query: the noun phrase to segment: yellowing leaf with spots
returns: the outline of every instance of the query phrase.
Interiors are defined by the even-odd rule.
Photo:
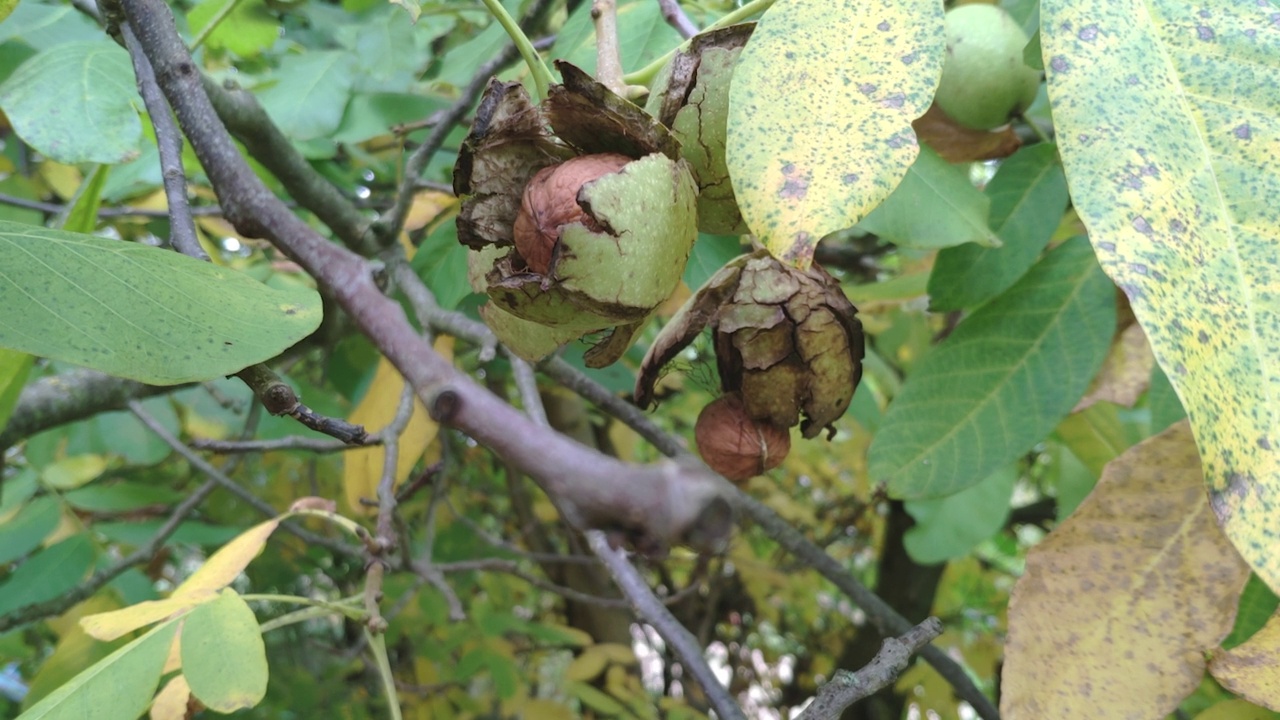
[[[1202,473],[1189,425],[1181,422],[1127,451],[1107,466],[1096,487],[1071,516],[1028,553],[1025,573],[1014,588],[1009,605],[1006,657],[1002,679],[1001,715],[1008,720],[1044,720],[1096,717],[1102,707],[1109,718],[1163,718],[1199,685],[1205,669],[1205,652],[1217,646],[1232,628],[1237,602],[1249,570],[1218,527],[1203,488]]]
[[[928,109],[940,75],[944,45],[942,1],[938,0],[780,0],[766,12],[743,51],[733,75],[728,112],[727,161],[737,201],[750,228],[774,255],[803,269],[811,263],[816,242],[826,234],[852,226],[889,195],[915,160],[919,147],[910,123]]]
[[[1209,664],[1210,672],[1218,682],[1233,693],[1256,704],[1275,709],[1280,709],[1280,681],[1275,670],[1280,663],[1280,615],[1275,615],[1246,642],[1229,650],[1220,651],[1213,656]]]
[[[381,430],[392,422],[400,405],[406,385],[404,379],[388,360],[381,358],[368,390],[348,419],[351,423],[363,425],[371,432]],[[376,502],[378,485],[382,477],[387,450],[379,445],[350,450],[344,454],[343,486],[348,507],[355,513],[371,514],[376,511],[376,506],[362,504],[361,499]],[[414,396],[412,414],[398,440],[395,479],[397,485],[403,481],[437,435],[438,428],[419,399]],[[441,336],[434,344],[436,351],[448,358],[452,358],[453,343],[451,338]]]
[[[1191,4],[1175,0],[1042,0],[1041,38],[1057,135],[1072,197],[1106,272],[1127,295],[1159,361],[1193,422],[1215,514],[1232,543],[1273,590],[1280,590],[1280,514],[1280,267],[1276,251],[1280,230],[1280,95],[1275,88],[1280,66],[1274,3],[1215,0]]]

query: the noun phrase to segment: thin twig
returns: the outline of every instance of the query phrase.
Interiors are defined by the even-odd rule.
[[[848,706],[875,693],[894,682],[907,667],[912,656],[942,633],[942,624],[936,617],[930,617],[899,637],[887,637],[878,653],[867,665],[855,672],[837,670],[832,678],[820,688],[812,702],[797,716],[795,720],[837,720]]]
[[[4,193],[0,193],[0,205],[4,205],[56,215],[66,211],[67,205],[45,202],[17,197]],[[103,207],[98,210],[97,217],[102,218],[135,217],[166,218],[170,215],[166,209],[156,209],[125,206],[121,207]],[[192,215],[202,216],[215,216],[223,214],[221,208],[217,206],[201,206],[191,208]]]
[[[241,486],[203,459],[200,455],[176,438],[137,401],[130,401],[128,405],[130,411],[152,432],[199,471],[232,493],[266,517],[273,518],[280,514],[276,509]],[[308,544],[323,547],[337,553],[353,557],[361,557],[361,551],[345,544],[313,533],[300,527],[291,521],[284,521],[281,525],[284,529],[298,537]]]
[[[285,450],[300,450],[322,454],[350,450],[360,446],[352,445],[337,439],[290,436],[282,438],[265,440],[228,441],[203,438],[190,441],[189,446],[197,450],[226,454],[258,453]],[[381,444],[381,435],[372,435],[368,445]]]
[[[384,632],[388,623],[378,610],[382,595],[382,583],[388,556],[396,550],[396,542],[393,525],[394,513],[397,503],[394,487],[397,476],[399,453],[399,438],[413,413],[415,396],[412,386],[405,383],[396,413],[391,422],[380,434],[384,444],[384,464],[377,491],[378,512],[375,527],[375,535],[369,545],[369,557],[364,594],[366,611],[370,614],[367,623],[369,631],[376,633]]]
[[[680,6],[678,0],[657,0],[663,17],[667,24],[674,28],[681,37],[687,40],[700,32],[697,27]]]
[[[701,686],[712,708],[720,718],[746,720],[737,702],[717,678],[704,656],[704,650],[697,640],[675,617],[655,594],[627,558],[623,550],[613,547],[604,532],[592,530],[586,533],[588,542],[593,552],[602,560],[615,582],[641,618],[658,632],[680,659],[683,667]]]
[[[220,485],[216,480],[210,479],[198,488],[172,511],[166,520],[149,539],[132,553],[112,565],[97,572],[93,576],[70,591],[50,600],[23,606],[0,617],[0,634],[28,623],[59,615],[93,594],[127,570],[150,560],[187,517]]]
[[[168,203],[170,226],[170,245],[183,254],[204,261],[210,261],[209,257],[199,242],[187,195],[186,179],[182,163],[182,137],[172,117],[170,106],[157,85],[152,67],[128,22],[121,22],[119,27],[133,64],[138,88],[155,131],[165,192]]]

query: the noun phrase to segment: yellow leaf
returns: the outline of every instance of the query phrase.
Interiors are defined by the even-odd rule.
[[[224,587],[230,584],[261,551],[269,537],[280,524],[282,517],[263,522],[244,532],[225,545],[208,558],[204,564],[175,590],[173,597],[211,597]]]
[[[37,173],[61,200],[68,200],[72,198],[83,182],[83,175],[75,166],[67,165],[50,161],[46,161],[39,164]]]
[[[1199,461],[1188,423],[1184,421],[1132,448],[1108,465],[1095,489],[1068,519],[1028,553],[1025,573],[1015,586],[1010,602],[1001,712],[1007,720],[1095,717],[1100,707],[1111,717],[1158,718],[1170,713],[1198,684],[1205,670],[1204,653],[1217,646],[1232,628],[1237,601],[1249,570],[1217,525],[1204,490]]]
[[[1275,132],[1280,103],[1273,80],[1280,71],[1280,53],[1261,50],[1258,40],[1273,33],[1273,3],[1186,3],[1179,0],[1045,0],[1040,3],[1043,55],[1056,133],[1074,205],[1086,225],[1100,265],[1129,298],[1156,356],[1192,420],[1215,515],[1234,545],[1271,589],[1280,592],[1280,523],[1275,522],[1280,495],[1280,304],[1277,300],[1276,247],[1280,237],[1280,215],[1275,198],[1280,161]]]
[[[415,194],[411,203],[404,225],[405,230],[411,231],[420,229],[425,226],[439,215],[458,203],[458,198],[452,194],[434,190],[424,190]]]
[[[41,479],[46,485],[59,490],[68,490],[80,487],[97,478],[107,469],[107,460],[105,456],[86,454],[73,456],[56,461],[46,466],[41,472]]]
[[[735,66],[729,99],[726,157],[737,201],[750,229],[774,255],[803,269],[809,266],[818,240],[828,233],[853,226],[892,192],[920,152],[911,123],[928,109],[940,75],[944,48],[943,5],[939,0],[874,0],[834,3],[827,0],[781,0],[766,11]]]
[[[1231,649],[1216,652],[1210,660],[1209,671],[1218,682],[1233,693],[1251,702],[1275,710],[1280,710],[1280,677],[1275,670],[1280,664],[1280,615],[1275,615],[1247,641]]]
[[[181,614],[200,604],[216,597],[216,592],[211,590],[153,601],[147,601],[114,611],[92,615],[81,619],[80,623],[86,633],[96,639],[106,641],[115,639],[147,625]]]
[[[380,358],[374,377],[367,392],[348,419],[351,423],[362,425],[370,432],[378,432],[392,422],[406,386],[403,378],[386,358]],[[377,511],[375,507],[362,504],[361,498],[376,502],[378,486],[383,473],[386,451],[382,446],[352,449],[344,454],[343,483],[347,505],[354,514],[371,514]],[[410,471],[437,435],[438,427],[430,418],[425,407],[415,396],[411,418],[399,438],[395,479],[397,485],[405,481]],[[433,347],[444,357],[452,359],[453,341],[448,337],[439,337]]]
[[[186,720],[190,691],[184,676],[180,674],[171,679],[157,695],[153,701],[149,716],[150,720]]]
[[[573,720],[576,716],[567,706],[551,700],[539,699],[525,701],[520,709],[519,717],[523,720]]]

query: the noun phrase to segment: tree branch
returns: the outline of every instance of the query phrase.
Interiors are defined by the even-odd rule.
[[[700,32],[697,27],[682,9],[677,0],[657,0],[660,7],[662,16],[667,23],[679,33],[682,38],[687,40]]]
[[[211,478],[175,508],[161,527],[142,545],[133,552],[114,564],[97,572],[86,581],[70,591],[50,600],[27,605],[0,616],[0,634],[28,623],[59,615],[86,599],[127,570],[149,561],[186,518],[220,484]]]
[[[612,546],[605,534],[599,531],[589,531],[586,536],[592,550],[603,562],[614,580],[641,618],[658,632],[680,659],[683,667],[701,686],[718,717],[745,720],[745,716],[736,701],[719,681],[703,655],[703,648],[694,636],[685,628],[656,596],[621,550]]]
[[[930,617],[899,637],[886,639],[881,649],[868,665],[855,672],[837,670],[832,679],[822,686],[811,703],[797,716],[795,720],[837,720],[848,706],[875,693],[892,683],[906,668],[913,655],[942,633],[942,623],[936,618]]]
[[[709,527],[703,516],[728,517],[727,483],[701,465],[670,461],[642,467],[607,457],[535,424],[443,359],[412,329],[398,304],[383,296],[373,281],[371,270],[362,258],[326,240],[290,212],[254,175],[219,121],[203,89],[200,74],[175,29],[171,11],[161,0],[122,0],[124,10],[156,72],[157,79],[213,185],[228,219],[244,236],[265,237],[308,272],[348,314],[414,388],[437,422],[458,428],[528,473],[557,503],[569,523],[580,528],[620,528],[646,547],[661,548],[691,539],[688,532]],[[718,537],[698,536],[692,539],[717,547],[724,542],[730,528],[726,525]]]

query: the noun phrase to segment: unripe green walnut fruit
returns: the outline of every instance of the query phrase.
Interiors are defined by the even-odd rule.
[[[970,4],[951,9],[946,15],[947,56],[935,98],[937,105],[958,124],[975,129],[987,130],[1006,124],[1012,116],[1025,110],[1035,99],[1040,81],[1040,73],[1023,62],[1023,51],[1029,38],[1008,13],[998,6],[985,4]]]

